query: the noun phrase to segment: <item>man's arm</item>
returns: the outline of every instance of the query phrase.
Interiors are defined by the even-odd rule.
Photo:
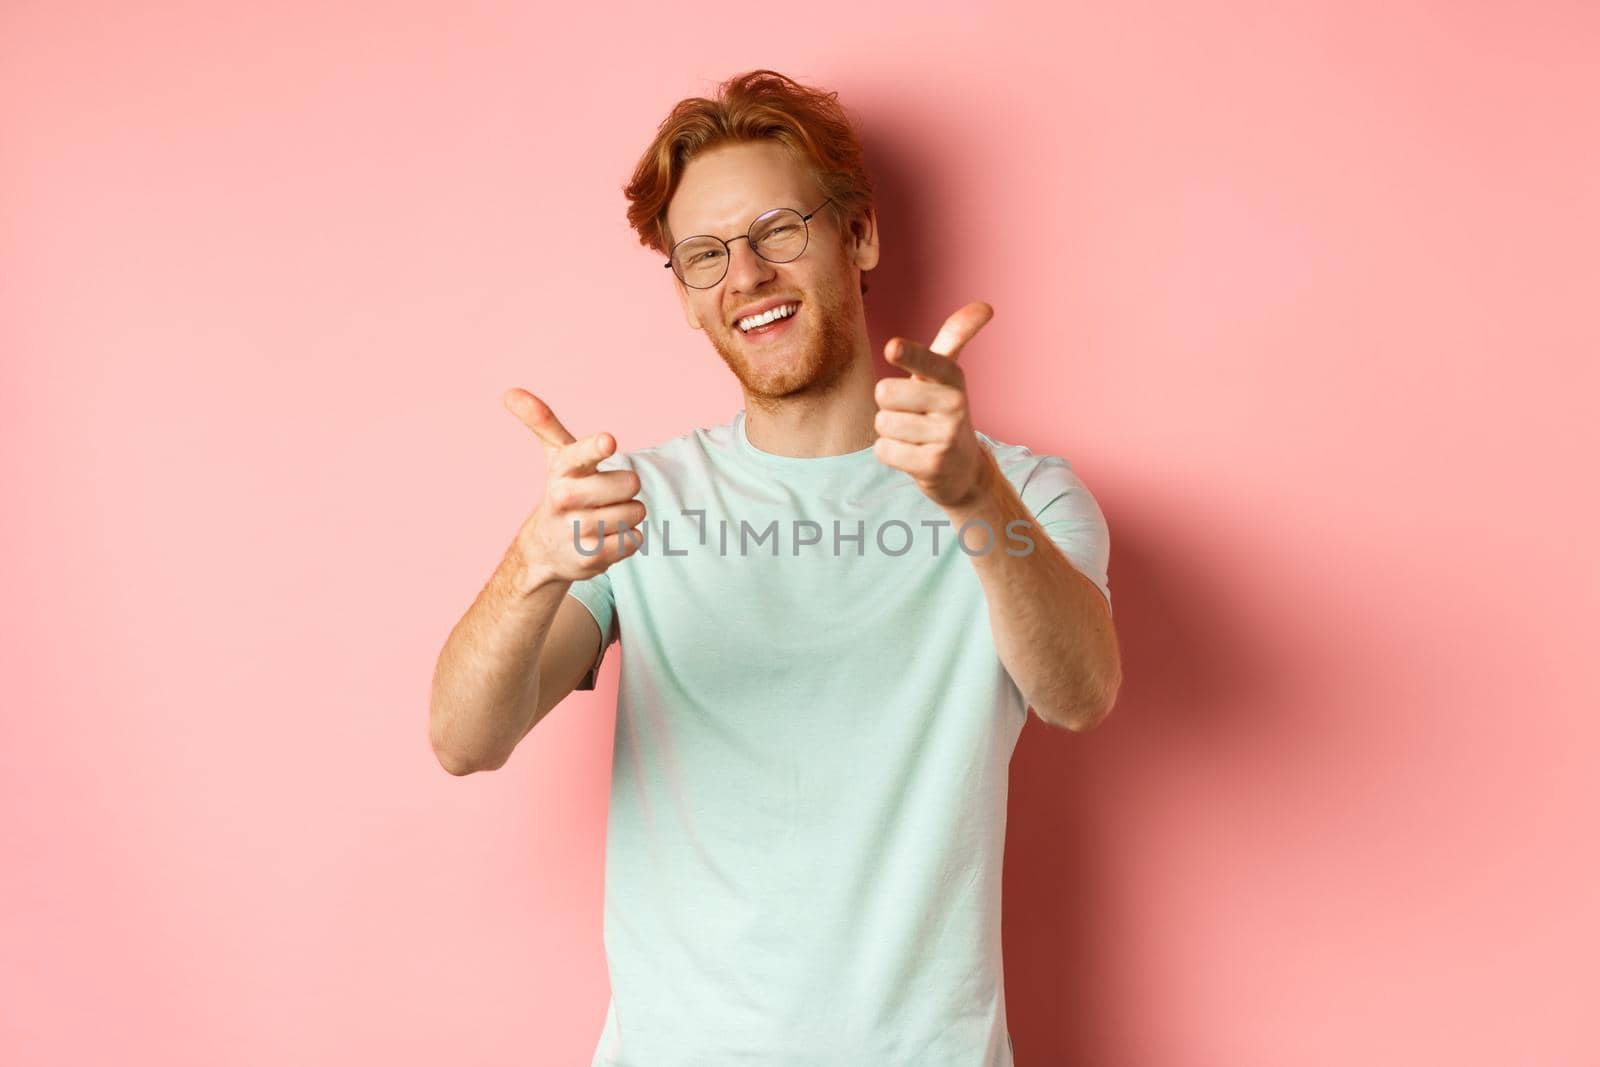
[[[1045,722],[1078,732],[1098,724],[1113,706],[1121,680],[1120,657],[1108,604],[1094,583],[1076,569],[1053,540],[1047,538],[972,426],[963,371],[957,361],[963,347],[993,316],[992,306],[977,300],[962,307],[947,319],[930,347],[897,336],[885,344],[886,360],[911,372],[910,379],[884,378],[876,384],[875,451],[881,461],[911,475],[925,494],[944,509],[958,532],[965,523],[982,520],[992,531],[988,551],[970,551],[983,588],[1000,659],[1029,703]],[[1035,547],[1025,555],[1011,555],[999,543],[1017,519],[1028,524]]]
[[[577,685],[598,658],[605,638],[584,603],[567,603],[572,582],[594,578],[642,546],[643,536],[630,536],[646,515],[638,473],[629,469],[598,470],[617,447],[613,436],[604,432],[577,441],[543,402],[523,389],[507,391],[503,403],[542,440],[548,463],[545,498],[525,521],[487,584],[447,639],[436,666],[429,709],[429,743],[442,766],[455,776],[502,767],[525,734]]]
[[[430,740],[435,755],[450,774],[461,775],[502,767],[520,740],[581,681],[599,655],[601,638],[597,624],[585,607],[566,594],[571,582],[553,578],[524,591],[518,585],[523,567],[514,546],[444,644],[434,675],[430,711]]]
[[[1061,549],[1044,532],[986,448],[985,472],[971,501],[945,508],[956,531],[968,522],[986,522],[993,534],[988,551],[970,556],[983,587],[999,657],[1025,698],[1044,721],[1064,729],[1083,732],[1103,720],[1114,704],[1122,679],[1119,648],[1108,605],[1097,586],[1073,566]],[[1028,524],[1011,528],[1033,540],[1033,548],[1024,555],[1010,555],[1022,547],[1007,535],[1007,525],[1016,519]],[[977,554],[983,528],[975,527],[968,535],[969,547]]]

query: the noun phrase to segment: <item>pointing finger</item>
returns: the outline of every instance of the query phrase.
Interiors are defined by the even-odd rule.
[[[964,386],[964,376],[959,366],[952,357],[940,354],[927,347],[903,338],[896,338],[887,343],[885,351],[886,359],[894,365],[906,370],[916,377],[957,387]]]
[[[528,391],[514,387],[503,395],[503,404],[513,413],[550,448],[559,448],[574,442],[575,438],[556,417],[548,405]]]

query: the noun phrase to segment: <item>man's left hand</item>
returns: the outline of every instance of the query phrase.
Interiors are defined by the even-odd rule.
[[[963,373],[956,360],[965,344],[992,318],[993,308],[985,302],[972,302],[948,317],[930,347],[897,336],[885,344],[885,359],[911,373],[911,378],[884,378],[877,381],[874,453],[882,463],[908,473],[931,500],[947,509],[968,505],[985,492],[996,469],[990,451],[978,440],[971,421]]]

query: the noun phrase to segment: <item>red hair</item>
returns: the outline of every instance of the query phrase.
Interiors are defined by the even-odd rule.
[[[714,100],[698,97],[682,99],[662,122],[623,191],[629,203],[627,217],[641,244],[667,257],[672,241],[665,222],[666,210],[688,162],[700,152],[725,144],[773,140],[783,145],[806,167],[829,200],[827,207],[843,233],[846,222],[872,206],[873,189],[856,129],[838,100],[838,94],[805,86],[778,72],[762,69],[737,75],[719,84]]]

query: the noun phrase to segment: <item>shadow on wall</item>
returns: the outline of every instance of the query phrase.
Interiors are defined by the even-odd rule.
[[[873,353],[875,378],[905,376],[905,372],[884,360],[883,347],[891,337],[905,336],[928,343],[939,325],[955,308],[936,308],[925,298],[930,289],[930,272],[936,269],[937,241],[920,221],[936,214],[925,201],[934,191],[915,169],[916,152],[900,149],[892,139],[878,134],[867,148],[867,164],[873,176],[880,243],[880,263],[863,277],[869,289],[865,299],[867,325]]]
[[[1265,722],[1258,709],[1277,706],[1292,712],[1292,694],[1305,680],[1292,663],[1292,651],[1262,644],[1263,625],[1232,613],[1227,590],[1216,578],[1138,520],[1133,507],[1120,523],[1109,493],[1098,493],[1112,532],[1110,579],[1125,680],[1116,706],[1102,725],[1082,735],[1050,728],[1031,712],[1012,758],[1004,880],[1003,936],[1009,1021],[1020,1067],[1040,1064],[1129,1064],[1131,1036],[1117,1029],[1136,1009],[1110,1000],[1141,984],[1128,978],[1153,962],[1128,936],[1143,925],[1131,901],[1151,894],[1117,887],[1105,847],[1121,839],[1117,822],[1131,804],[1130,796],[1155,790],[1165,768],[1202,762],[1221,767],[1238,747],[1268,743],[1293,762],[1291,713]]]

